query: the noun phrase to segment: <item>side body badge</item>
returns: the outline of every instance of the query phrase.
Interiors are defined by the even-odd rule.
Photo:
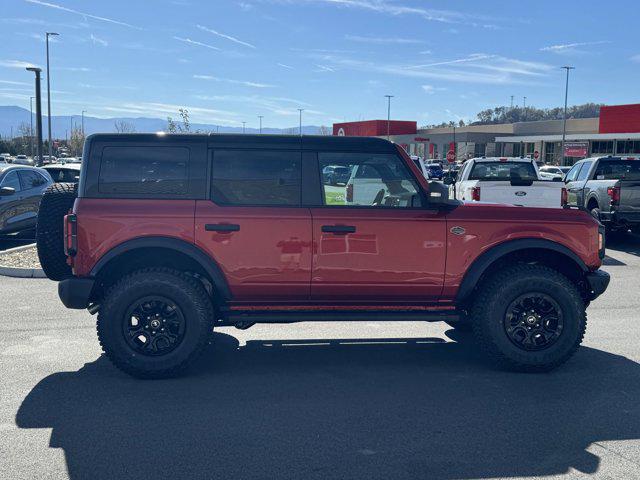
[[[466,230],[463,227],[459,226],[455,226],[450,229],[450,232],[456,235],[461,235],[465,234]]]

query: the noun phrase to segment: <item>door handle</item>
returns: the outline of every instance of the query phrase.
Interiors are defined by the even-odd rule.
[[[356,231],[356,226],[334,225],[323,225],[322,228],[322,232],[325,233],[344,234],[355,233]]]
[[[211,231],[225,233],[234,232],[240,230],[240,226],[237,224],[205,224],[205,231]]]

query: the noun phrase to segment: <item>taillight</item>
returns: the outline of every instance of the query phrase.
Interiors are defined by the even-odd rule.
[[[480,187],[478,186],[472,188],[472,200],[475,201],[480,201],[481,193]]]
[[[567,189],[563,187],[561,190],[561,206],[563,207],[568,205],[568,191]]]
[[[348,183],[346,189],[346,201],[349,202],[353,202],[353,185],[352,183]]]
[[[619,205],[620,201],[620,188],[619,186],[616,186],[612,187],[608,187],[607,192],[607,193],[610,198],[610,203],[612,206],[617,205]]]
[[[77,252],[77,218],[75,214],[69,214],[64,217],[64,236],[65,234],[64,251],[65,255],[70,256],[75,256]]]

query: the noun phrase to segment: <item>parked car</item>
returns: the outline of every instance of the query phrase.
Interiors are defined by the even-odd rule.
[[[322,174],[324,183],[330,185],[346,184],[351,176],[351,172],[348,168],[340,166],[326,166],[323,170]]]
[[[80,164],[74,163],[68,163],[66,164],[59,163],[55,164],[50,164],[43,167],[43,169],[47,171],[55,183],[63,182],[76,183],[79,181],[80,169]]]
[[[494,157],[486,158],[473,158],[467,161],[454,179],[450,177],[445,177],[445,183],[453,185],[452,191],[455,198],[465,201],[510,204],[522,206],[557,208],[562,208],[562,191],[564,186],[561,181],[551,182],[541,180],[534,160],[526,158]]]
[[[608,156],[590,158],[577,162],[565,177],[567,193],[567,205],[572,206],[578,206],[586,209],[609,229],[631,229],[640,233],[640,156]]]
[[[554,176],[558,176],[563,178],[570,169],[570,166],[563,166],[545,165],[539,168],[540,174],[549,174]]]
[[[7,163],[11,163],[13,159],[10,153],[6,152],[1,154],[0,155],[0,162]]]
[[[429,176],[428,178],[442,180],[444,173],[443,169],[441,164],[437,163],[427,163],[426,166]]]
[[[32,166],[36,163],[35,162],[32,158],[30,158],[25,155],[16,155],[14,158],[12,163],[18,165],[27,165]]]
[[[43,193],[53,182],[47,171],[38,168],[14,165],[0,165],[0,233],[5,234],[33,228],[36,224],[40,199]]]
[[[586,306],[606,289],[610,276],[599,269],[604,257],[604,229],[591,215],[578,209],[526,209],[507,205],[469,204],[449,199],[443,183],[425,179],[401,147],[380,138],[328,136],[201,135],[101,134],[87,137],[80,184],[53,184],[42,197],[36,243],[41,264],[49,278],[59,281],[59,295],[65,306],[97,313],[97,334],[106,356],[121,370],[138,377],[157,378],[178,374],[191,364],[209,342],[212,329],[226,325],[245,329],[257,323],[308,321],[383,320],[446,321],[457,328],[472,327],[479,342],[491,358],[512,369],[550,371],[568,359],[577,349],[586,330]],[[343,166],[356,173],[352,201],[337,205],[327,201],[334,190],[322,182],[322,171],[327,166]],[[358,195],[361,179],[367,181],[375,198]]]

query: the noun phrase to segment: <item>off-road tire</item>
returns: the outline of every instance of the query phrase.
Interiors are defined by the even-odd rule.
[[[557,271],[546,266],[525,264],[516,264],[494,274],[484,281],[477,293],[471,311],[473,330],[479,344],[492,360],[502,367],[518,371],[541,372],[552,370],[567,361],[575,352],[583,340],[587,321],[584,302],[574,283]],[[503,322],[509,304],[519,296],[531,292],[538,292],[550,296],[561,308],[564,323],[562,331],[556,341],[543,350],[529,351],[520,348],[511,341],[506,332]]]
[[[105,354],[117,368],[135,377],[155,379],[172,377],[181,373],[195,361],[209,342],[213,327],[214,313],[211,300],[201,283],[196,279],[181,272],[166,268],[151,268],[137,271],[124,277],[107,291],[97,318],[97,333],[100,344]],[[151,295],[158,295],[172,300],[182,311],[185,322],[185,336],[175,349],[165,355],[155,356],[148,356],[135,351],[126,341],[122,328],[128,308],[139,299]]]
[[[64,280],[72,275],[71,268],[66,262],[66,257],[64,251],[64,216],[69,213],[77,196],[77,184],[71,183],[55,183],[46,189],[40,201],[36,230],[36,242],[39,261],[44,272],[49,279],[57,281]]]

